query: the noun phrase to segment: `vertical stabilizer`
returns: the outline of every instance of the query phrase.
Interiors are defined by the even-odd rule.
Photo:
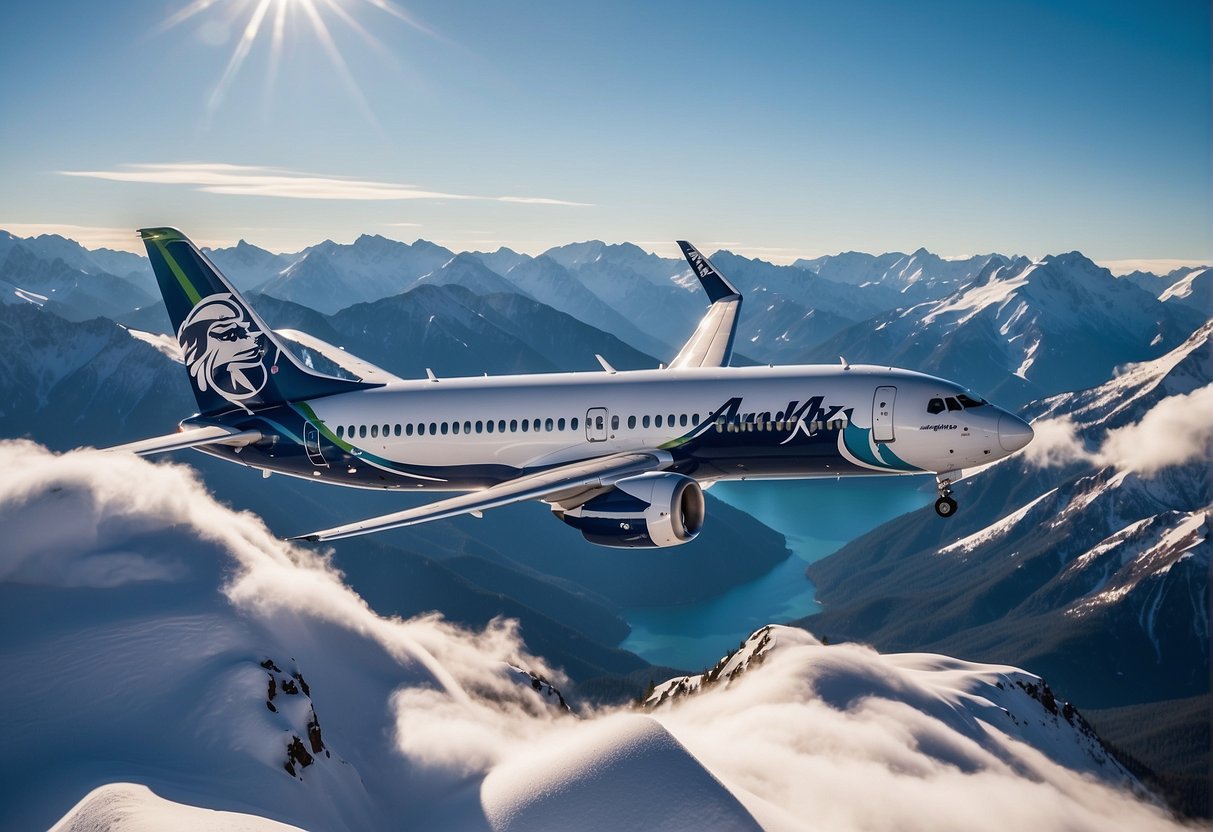
[[[173,228],[152,228],[140,230],[186,365],[201,414],[210,415],[240,410],[251,413],[258,408],[377,386],[316,373],[300,363],[213,264],[183,233]]]

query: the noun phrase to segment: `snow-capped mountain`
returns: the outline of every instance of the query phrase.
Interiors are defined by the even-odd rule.
[[[647,334],[631,318],[629,314],[599,297],[595,291],[602,284],[586,281],[546,254],[525,261],[510,269],[506,276],[520,291],[554,308],[571,315],[611,334],[640,349],[665,358],[669,348],[661,338]],[[623,309],[631,308],[634,300]]]
[[[36,237],[21,238],[0,229],[0,262],[6,257],[10,249],[17,246],[24,247],[39,259],[49,261],[62,260],[69,268],[88,274],[107,274],[125,278],[146,290],[154,288],[154,276],[146,257],[129,252],[102,248],[91,250],[85,248],[73,240],[57,235],[44,234]],[[132,241],[136,237],[132,230]]]
[[[968,258],[944,259],[922,248],[910,254],[896,252],[874,255],[858,252],[849,252],[810,259],[798,259],[793,265],[835,282],[864,287],[874,285],[893,289],[905,297],[908,303],[942,298],[952,294],[981,274],[990,264],[1005,265],[1010,259],[1000,254],[976,255]]]
[[[464,252],[455,256],[439,268],[418,278],[413,286],[428,284],[433,285],[456,285],[461,286],[479,295],[502,293],[526,293],[517,285],[490,268],[479,258],[472,254]]]
[[[1168,279],[1175,279],[1159,296],[1159,300],[1165,303],[1174,303],[1188,306],[1204,314],[1209,314],[1213,309],[1213,267],[1194,268],[1177,270],[1168,275]]]
[[[966,479],[955,489],[962,510],[944,525],[928,511],[914,513],[862,537],[808,569],[826,610],[803,621],[807,628],[834,638],[861,639],[886,650],[922,648],[1034,668],[1085,708],[1106,708],[1209,695],[1209,515],[1213,502],[1213,433],[1207,415],[1213,404],[1212,321],[1167,355],[1129,367],[1111,381],[1089,390],[1063,394],[1029,406],[1038,435],[1029,454],[1003,461]],[[1145,738],[1113,738],[1149,765],[1156,751]]]
[[[235,287],[242,292],[254,289],[275,279],[298,258],[289,254],[275,254],[241,239],[235,246],[221,249],[203,248],[204,252],[232,282]]]
[[[161,433],[194,410],[195,403],[179,367],[148,343],[142,342],[108,320],[97,318],[81,322],[68,322],[34,304],[24,303],[17,305],[0,305],[0,352],[6,359],[0,363],[0,435],[8,437],[36,435],[41,441],[67,447],[97,441],[94,437],[104,437],[114,444]]]
[[[20,298],[41,305],[49,304],[60,316],[74,320],[85,320],[100,316],[112,316],[151,302],[152,296],[133,280],[99,270],[89,262],[85,264],[91,271],[84,271],[58,256],[47,257],[37,251],[47,246],[27,245],[28,241],[14,241],[10,238],[8,246],[0,246],[0,279],[13,288],[4,292],[8,303]],[[74,251],[67,245],[49,246],[53,254],[62,250],[70,255]]]
[[[1070,829],[1127,830],[1179,828],[1081,731],[1081,721],[1034,676],[1012,668],[975,665],[936,655],[883,656],[858,646],[824,646],[806,634],[777,627],[764,634],[778,645],[736,679],[645,714],[617,708],[570,716],[542,680],[561,684],[561,673],[523,647],[509,621],[472,633],[432,615],[403,621],[375,615],[322,556],[279,540],[254,517],[217,504],[184,468],[90,451],[54,456],[29,442],[0,442],[0,512],[7,544],[0,552],[1,706],[7,718],[0,772],[0,826],[44,829],[63,816],[84,827],[125,806],[135,824],[209,823],[215,829],[275,829],[266,820],[314,830],[420,827],[502,830],[615,829],[643,825],[669,829],[798,829],[810,818],[833,829],[902,829],[911,820],[942,831],[980,827],[995,806],[1000,823],[1038,827],[1065,816]],[[874,787],[886,800],[862,799]]]
[[[326,241],[290,257],[292,262],[273,279],[257,287],[263,293],[308,306],[330,314],[358,302],[369,302],[401,293],[423,276],[439,269],[455,257],[454,252],[421,239],[410,245],[379,236],[362,235],[354,243],[346,245]]]
[[[1121,279],[1126,280],[1146,290],[1163,301],[1189,306],[1206,316],[1213,311],[1210,285],[1213,280],[1213,267],[1203,265],[1191,267],[1180,267],[1164,275],[1139,270],[1121,276]]]
[[[922,369],[965,383],[1002,405],[1017,405],[1058,392],[1098,385],[1111,376],[1118,365],[1160,356],[1184,340],[1205,319],[1190,309],[1165,305],[1129,282],[1117,279],[1078,252],[1071,252],[1034,262],[1022,257],[1008,263],[991,262],[976,279],[943,300],[930,301],[878,316],[842,332],[809,352],[816,360],[827,360],[843,353],[851,361],[868,361]]]
[[[492,252],[482,252],[476,251],[470,253],[492,270],[503,276],[507,275],[512,268],[531,259],[530,255],[513,251],[507,247],[503,246]]]

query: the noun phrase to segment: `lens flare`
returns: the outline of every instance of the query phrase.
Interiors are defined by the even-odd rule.
[[[358,18],[356,12],[370,8],[374,14],[385,13],[432,39],[440,37],[390,0],[193,0],[165,20],[157,29],[163,32],[196,18],[222,14],[228,24],[242,31],[221,75],[207,99],[208,114],[213,115],[222,105],[226,95],[264,31],[268,39],[269,59],[266,81],[268,91],[276,83],[288,26],[288,18],[302,16],[353,100],[371,122],[376,122],[374,114],[341,53],[326,20],[326,16],[338,21],[357,35],[368,45],[381,52],[386,51]]]

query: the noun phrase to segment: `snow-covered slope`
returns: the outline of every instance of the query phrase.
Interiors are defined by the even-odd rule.
[[[779,646],[727,683],[646,715],[608,712],[569,716],[532,672],[560,684],[560,673],[524,650],[508,621],[471,634],[430,616],[404,621],[379,617],[348,589],[323,556],[278,540],[252,515],[233,512],[210,499],[187,469],[92,450],[55,456],[29,442],[0,442],[0,633],[0,710],[6,715],[4,754],[0,756],[0,827],[107,828],[143,829],[178,824],[210,829],[272,829],[262,818],[313,830],[415,828],[612,830],[640,825],[662,829],[970,829],[988,825],[1101,830],[1175,828],[1082,733],[1077,718],[1029,673],[926,655],[884,656],[856,646],[825,647],[806,634],[779,628],[765,634]]]
[[[1213,267],[1194,268],[1177,270],[1169,275],[1168,279],[1175,279],[1159,296],[1159,300],[1165,303],[1171,302],[1188,306],[1206,315],[1213,314]]]
[[[1108,379],[1119,364],[1158,357],[1182,342],[1205,318],[1190,309],[1163,304],[1127,281],[1117,279],[1076,251],[1033,262],[1023,257],[1005,264],[993,260],[976,279],[943,300],[925,302],[877,317],[842,332],[812,353],[821,360],[844,353],[848,358],[916,368],[962,381],[1002,404],[1018,405],[1054,393],[1097,385]]]
[[[978,255],[966,258],[945,259],[922,248],[911,254],[897,252],[875,255],[858,252],[850,252],[810,259],[798,259],[793,265],[833,281],[858,286],[880,286],[894,289],[912,302],[947,297],[978,276],[991,262],[1005,264],[1009,259],[999,254]]]

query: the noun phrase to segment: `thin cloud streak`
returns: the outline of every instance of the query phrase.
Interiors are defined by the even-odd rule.
[[[428,190],[413,185],[320,175],[275,168],[217,163],[126,164],[114,170],[58,171],[61,175],[120,182],[191,186],[202,192],[228,195],[272,197],[294,199],[319,199],[360,201],[437,200],[469,200],[588,208],[591,204],[543,197],[505,196],[484,196]]]

